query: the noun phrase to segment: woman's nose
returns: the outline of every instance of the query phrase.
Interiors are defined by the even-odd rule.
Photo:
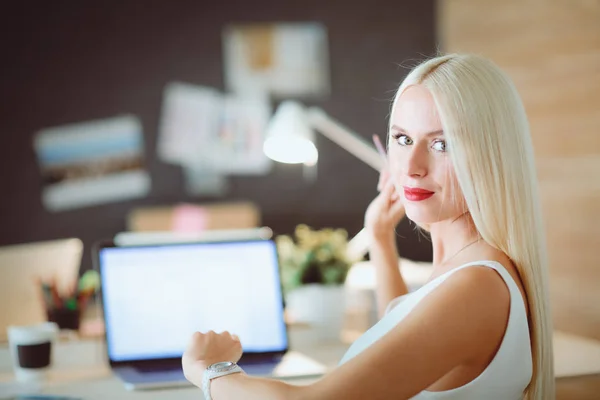
[[[407,176],[412,177],[424,177],[427,173],[428,168],[427,165],[427,161],[428,157],[427,152],[420,149],[416,146],[410,148],[406,157],[405,162],[404,171]]]

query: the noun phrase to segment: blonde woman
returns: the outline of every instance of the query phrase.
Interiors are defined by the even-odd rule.
[[[236,373],[213,379],[208,389],[213,400],[236,399],[433,399],[554,399],[553,360],[545,249],[537,190],[532,145],[524,108],[510,79],[488,60],[473,55],[448,55],[429,60],[413,69],[401,85],[393,102],[389,130],[389,168],[380,179],[381,192],[366,211],[365,223],[373,238],[370,255],[377,272],[377,295],[381,320],[353,344],[337,368],[312,385],[302,387]],[[397,266],[398,255],[394,239],[394,228],[404,215],[431,234],[434,270],[427,284],[409,294]],[[237,362],[242,354],[239,340],[228,333],[195,333],[183,359],[184,371],[190,381],[201,387],[208,366],[221,361]]]

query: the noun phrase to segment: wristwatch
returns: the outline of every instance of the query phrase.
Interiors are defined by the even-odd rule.
[[[212,400],[210,393],[210,380],[223,376],[231,374],[243,372],[243,369],[234,362],[228,361],[223,362],[218,362],[208,366],[204,373],[203,377],[202,388],[204,396],[206,400]]]

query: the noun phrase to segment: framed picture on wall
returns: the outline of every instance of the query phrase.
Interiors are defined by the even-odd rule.
[[[42,180],[42,204],[50,211],[61,211],[146,196],[150,190],[150,177],[145,167],[142,125],[137,117],[130,115],[121,115],[116,117],[48,128],[38,131],[34,137],[34,148],[36,152]]]
[[[319,23],[276,23],[270,24],[233,25],[225,27],[223,35],[225,79],[226,88],[233,93],[245,93],[262,91],[279,98],[299,97],[306,98],[322,98],[328,96],[330,92],[329,60],[326,27]]]

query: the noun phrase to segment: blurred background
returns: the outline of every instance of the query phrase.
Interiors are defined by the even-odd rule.
[[[376,193],[377,171],[322,135],[314,137],[319,156],[316,167],[272,162],[259,154],[268,119],[283,100],[294,99],[308,106],[317,106],[368,142],[373,134],[385,137],[391,97],[411,66],[438,52],[475,52],[490,57],[512,76],[529,114],[536,153],[550,257],[552,302],[555,327],[600,340],[600,274],[597,251],[600,241],[600,2],[592,0],[558,1],[444,0],[351,2],[306,0],[301,2],[113,1],[97,2],[7,2],[3,4],[2,69],[0,76],[0,246],[72,237],[80,238],[85,245],[81,273],[91,268],[91,244],[124,231],[221,229],[269,226],[276,235],[293,233],[298,223],[317,228],[344,228],[351,238],[362,229],[364,211]],[[431,261],[430,244],[405,220],[397,230],[401,256],[416,261]],[[191,138],[188,133],[207,126],[208,135]],[[258,128],[250,134],[238,125],[250,121]],[[242,42],[254,49],[250,56],[239,49]],[[254,135],[252,145],[242,133]],[[99,187],[91,181],[107,178]],[[233,165],[243,155],[245,162]]]
[[[162,1],[107,1],[96,4],[65,2],[44,3],[12,2],[4,6],[5,34],[1,40],[4,54],[0,90],[2,97],[0,124],[0,166],[2,170],[0,207],[2,224],[0,244],[4,245],[67,237],[80,237],[85,245],[83,270],[91,267],[89,251],[91,243],[128,229],[128,216],[139,207],[174,206],[180,203],[207,204],[237,201],[250,202],[259,212],[259,224],[271,227],[276,234],[292,232],[297,224],[304,223],[314,227],[337,227],[347,229],[351,237],[362,228],[364,211],[376,192],[378,173],[321,135],[316,137],[319,154],[317,180],[304,179],[302,166],[276,163],[257,174],[228,174],[225,190],[204,193],[188,189],[186,170],[159,157],[159,134],[164,108],[165,90],[172,81],[210,88],[222,94],[231,93],[225,82],[224,35],[226,27],[232,24],[299,23],[316,22],[326,29],[326,53],[327,93],[300,97],[303,104],[320,106],[333,117],[369,141],[373,134],[385,135],[391,97],[409,69],[399,65],[411,65],[437,51],[434,2],[381,2],[368,6],[338,2],[305,1],[293,3],[269,1],[226,3],[199,1],[180,1],[176,5]],[[90,121],[104,120],[123,114],[133,115],[141,125],[144,167],[151,182],[147,191],[140,190],[139,197],[51,211],[42,202],[44,187],[40,164],[33,144],[35,135],[43,129]],[[401,242],[402,251],[409,257],[426,260],[431,254],[427,242],[420,241],[407,224],[399,230],[407,240]],[[284,97],[275,95],[268,99],[272,111]]]

